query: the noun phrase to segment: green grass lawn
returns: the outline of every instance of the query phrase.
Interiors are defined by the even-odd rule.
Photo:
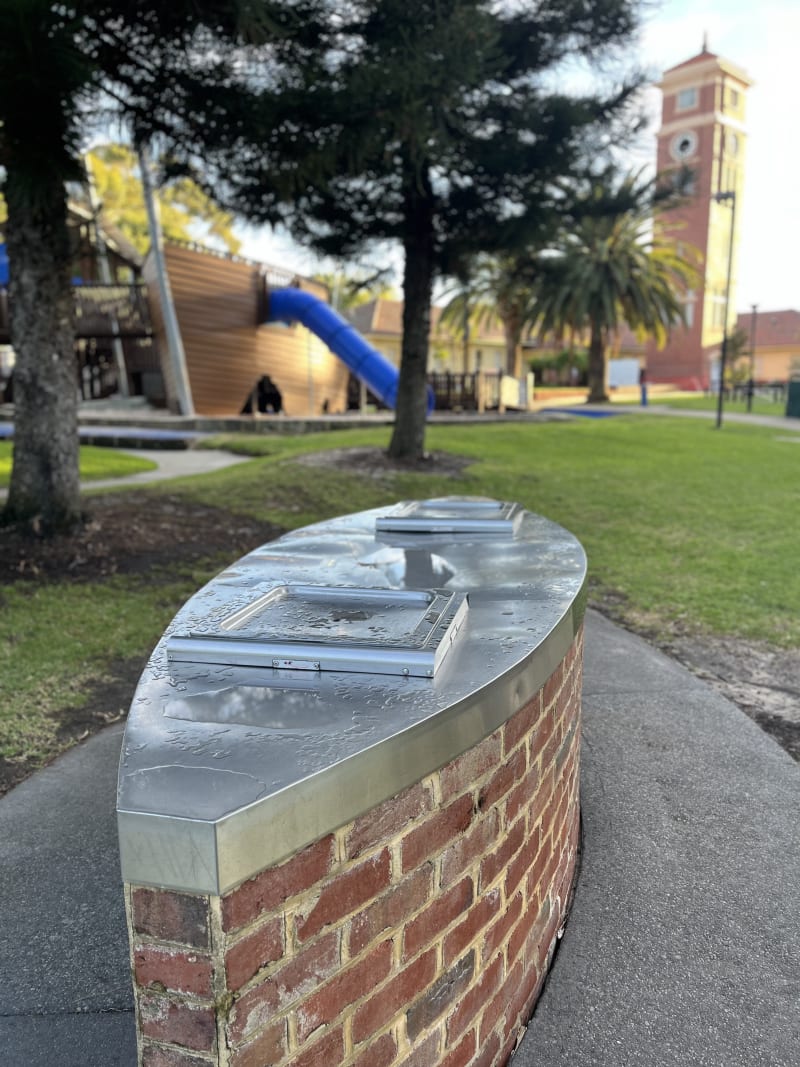
[[[68,744],[59,734],[62,714],[84,704],[88,688],[112,676],[120,661],[143,657],[174,614],[178,605],[193,591],[191,580],[166,580],[162,574],[159,581],[144,585],[140,579],[118,578],[92,585],[64,582],[35,585],[20,583],[0,590],[0,757],[43,762]],[[128,708],[108,707],[108,715],[113,718]]]
[[[701,394],[673,397],[661,397],[651,394],[650,403],[677,409],[683,409],[716,412],[718,401],[716,396],[705,396]],[[774,401],[766,396],[754,396],[752,406],[752,414],[765,415],[784,416],[786,411],[786,400]],[[726,412],[736,413],[747,413],[747,401],[743,399],[725,399],[723,406],[723,417]]]
[[[88,446],[83,446],[80,451],[80,476],[82,480],[95,480],[125,476],[154,468],[156,464],[150,461],[121,452],[117,449]],[[8,488],[12,462],[12,443],[8,441],[0,441],[0,488]]]
[[[427,446],[471,457],[473,461],[459,480],[404,473],[385,484],[293,464],[290,455],[302,451],[388,440],[388,433],[365,432],[287,439],[238,439],[237,448],[271,453],[255,467],[248,465],[193,481],[185,491],[292,526],[399,498],[451,493],[482,494],[516,501],[568,527],[587,549],[592,586],[623,601],[629,620],[667,631],[674,625],[800,646],[800,578],[795,561],[796,532],[800,513],[800,440],[768,429],[729,423],[719,432],[703,421],[619,415],[610,419],[577,419],[567,423],[496,424],[483,427],[431,427]]]
[[[304,452],[364,445],[387,446],[390,430],[339,431],[320,435],[235,437],[234,446],[259,458],[224,471],[154,486],[147,492],[169,492],[289,528],[396,500],[447,494],[476,494],[517,501],[565,526],[582,541],[589,559],[590,603],[614,607],[614,615],[632,627],[662,637],[678,630],[765,640],[781,647],[800,647],[800,570],[795,559],[800,509],[800,436],[731,423],[718,432],[706,421],[619,415],[613,418],[429,428],[427,447],[459,454],[470,461],[460,477],[421,473],[384,473],[376,477],[294,462]],[[79,705],[87,686],[108,676],[119,658],[144,657],[183,600],[222,565],[216,559],[187,573],[79,584],[66,580],[37,585],[19,582],[0,590],[0,756],[43,760],[58,750],[58,709]]]

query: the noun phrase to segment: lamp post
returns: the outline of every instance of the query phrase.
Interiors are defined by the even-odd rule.
[[[154,270],[156,276],[169,357],[176,390],[176,398],[180,415],[195,415],[190,381],[186,361],[186,357],[164,257],[163,236],[151,176],[149,151],[143,141],[137,147],[142,186],[147,216]]]
[[[729,310],[733,257],[735,224],[736,194],[733,190],[717,192],[712,198],[718,203],[731,202],[731,218],[727,272],[723,336],[721,352],[719,385],[716,426],[718,430],[722,425],[724,387],[728,342],[728,332]]]
[[[752,413],[752,404],[755,385],[755,350],[756,316],[758,305],[752,303],[751,308],[750,347],[750,368],[747,395],[747,412]]]

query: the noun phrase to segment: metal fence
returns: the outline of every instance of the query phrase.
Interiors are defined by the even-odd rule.
[[[81,339],[95,338],[100,339],[116,337],[127,338],[150,336],[152,332],[145,285],[110,285],[88,284],[73,287],[76,338]],[[10,329],[8,299],[8,289],[0,286],[0,343],[10,343]]]

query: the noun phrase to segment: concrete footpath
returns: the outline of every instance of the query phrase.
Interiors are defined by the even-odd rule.
[[[800,1061],[800,767],[745,714],[669,658],[592,612],[587,623],[582,761],[583,860],[573,910],[545,991],[512,1067],[791,1067]]]
[[[120,487],[133,487],[158,481],[181,477],[207,473],[249,461],[252,457],[237,455],[227,451],[210,449],[194,450],[152,449],[141,450],[126,447],[123,452],[157,464],[154,468],[126,476],[81,482],[81,491],[85,492]],[[4,500],[8,493],[7,489],[0,488],[0,500]]]
[[[573,911],[544,994],[512,1067],[787,1067],[797,1064],[800,1045],[800,820],[800,768],[735,706],[642,641],[590,611],[587,617],[582,788],[585,838],[583,864]],[[114,808],[116,769],[122,725],[100,733],[0,799],[0,1063],[14,1067],[134,1067],[136,1056],[126,935],[116,851]]]
[[[152,449],[136,449],[124,448],[125,453],[156,463],[155,468],[120,478],[101,479],[82,483],[81,490],[86,491],[117,487],[133,486],[199,474],[204,474],[223,469],[249,461],[252,457],[222,450],[206,449],[190,450]]]

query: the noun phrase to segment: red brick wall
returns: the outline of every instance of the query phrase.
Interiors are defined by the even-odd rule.
[[[141,1063],[147,1067],[199,1067],[208,1063],[237,1067],[495,1067],[506,1063],[538,996],[566,913],[578,848],[581,634],[562,663],[535,697],[479,745],[395,797],[219,898],[127,886]]]

